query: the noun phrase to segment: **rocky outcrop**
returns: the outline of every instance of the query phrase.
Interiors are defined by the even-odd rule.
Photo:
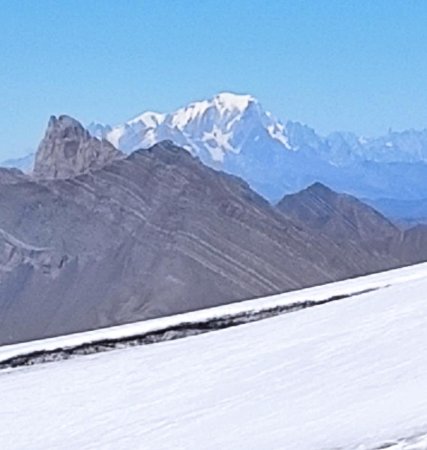
[[[33,173],[35,177],[47,179],[63,179],[70,178],[89,171],[101,168],[115,159],[120,158],[122,154],[111,144],[105,140],[100,140],[91,136],[87,130],[76,120],[68,116],[62,115],[57,118],[53,115],[50,119],[46,133],[38,148],[35,159],[35,163]]]

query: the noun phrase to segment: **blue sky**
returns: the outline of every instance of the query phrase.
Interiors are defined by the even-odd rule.
[[[349,130],[368,135],[379,135],[388,129],[427,128],[427,2],[414,0],[204,0],[199,2],[192,0],[69,0],[60,2],[56,0],[0,0],[1,15],[0,60],[0,120],[3,133],[0,143],[0,159],[24,154],[31,148],[36,147],[50,114],[70,114],[85,123],[95,120],[115,124],[146,110],[170,111],[191,101],[209,97],[221,91],[249,93],[257,97],[266,108],[282,119],[300,120],[324,134],[333,130]]]

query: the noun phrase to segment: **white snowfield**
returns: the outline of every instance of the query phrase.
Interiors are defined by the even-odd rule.
[[[172,341],[78,357],[63,361],[0,371],[0,449],[303,449],[369,449],[390,443],[390,449],[427,449],[427,263],[406,268],[286,294],[153,321],[13,346],[0,348],[0,360],[37,349],[50,349],[110,337],[127,335],[176,323],[306,300],[319,300],[376,288],[377,290],[322,305],[228,329]]]

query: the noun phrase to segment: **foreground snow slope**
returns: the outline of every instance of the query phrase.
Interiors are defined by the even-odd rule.
[[[377,275],[387,287],[351,298],[233,328],[170,342],[120,350],[21,369],[0,371],[1,400],[0,405],[0,449],[85,448],[196,449],[300,449],[369,448],[393,439],[408,437],[427,432],[427,354],[425,350],[427,339],[427,264]],[[367,278],[347,282],[363,285]],[[344,283],[336,283],[340,290]]]

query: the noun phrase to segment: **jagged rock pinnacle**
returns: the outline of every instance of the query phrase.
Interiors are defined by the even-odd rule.
[[[122,154],[112,144],[105,140],[100,140],[91,136],[89,132],[76,120],[66,115],[62,115],[58,117],[52,116],[49,121],[45,135],[38,148],[35,160],[33,175],[39,178],[70,178],[88,171],[101,168],[113,160],[119,158]]]

